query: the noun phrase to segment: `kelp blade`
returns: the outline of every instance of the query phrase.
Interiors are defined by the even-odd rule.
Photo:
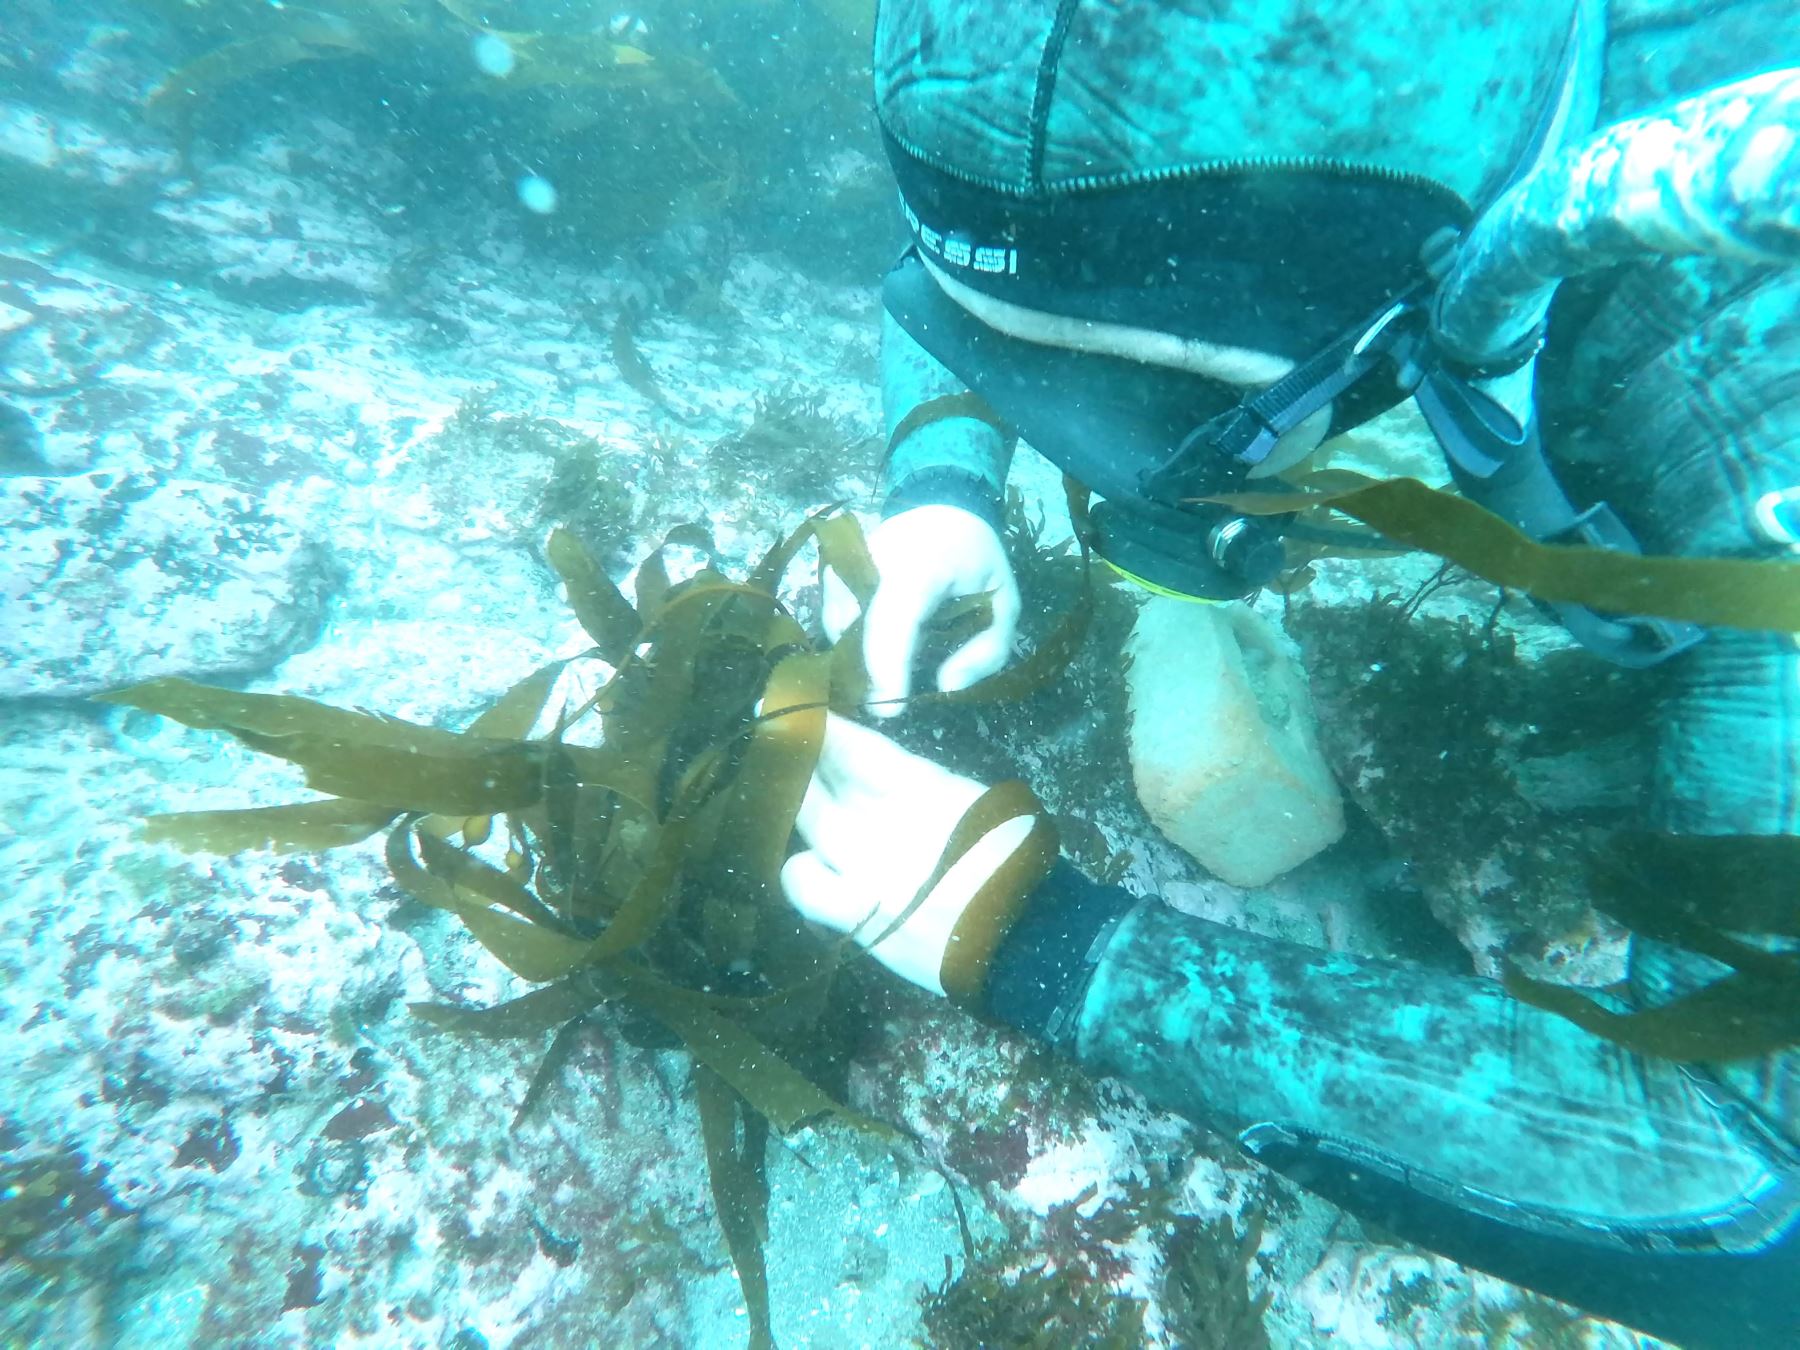
[[[816,763],[829,699],[845,665],[813,644],[774,595],[779,570],[758,569],[767,587],[732,582],[711,569],[657,596],[658,566],[640,568],[639,593],[651,595],[642,621],[571,536],[552,543],[588,630],[616,670],[597,706],[605,734],[599,748],[564,743],[563,732],[589,709],[563,710],[549,738],[525,740],[548,704],[561,663],[532,672],[458,734],[283,696],[241,694],[178,681],[152,682],[110,700],[234,735],[253,749],[297,763],[311,782],[355,801],[338,809],[368,832],[406,812],[388,832],[387,861],[396,882],[423,902],[453,914],[502,965],[542,988],[491,1010],[422,1003],[414,1011],[430,1025],[487,1037],[537,1036],[561,1027],[559,1050],[572,1043],[571,1025],[602,1000],[620,999],[654,1018],[686,1044],[705,1089],[717,1195],[760,1344],[769,1344],[766,1277],[761,1267],[761,1142],[768,1127],[787,1131],[826,1113],[878,1134],[893,1132],[844,1108],[783,1056],[813,1035],[845,946],[821,940],[784,904],[776,885],[796,815]],[[807,528],[825,527],[821,549],[863,593],[876,582],[859,529],[850,518],[814,518]],[[770,993],[731,998],[698,992],[710,969],[732,968],[747,960]],[[287,832],[304,845],[327,835],[301,835],[299,826],[330,824],[284,813],[251,829],[247,813],[230,813],[231,842]],[[493,833],[510,849],[505,870],[452,843]],[[554,1048],[526,1093],[526,1108],[537,1102],[557,1068]],[[574,823],[587,820],[594,856],[583,859]],[[987,602],[977,598],[963,606],[967,619]],[[651,942],[668,925],[672,943]]]
[[[386,717],[351,711],[297,696],[245,693],[171,676],[159,678],[93,696],[96,701],[127,706],[166,717],[196,730],[222,730],[235,734],[247,732],[270,738],[312,735],[377,744],[408,745],[455,741],[456,734]]]
[[[470,724],[467,735],[504,739],[525,739],[542,714],[559,675],[568,663],[557,661],[538,669],[510,688]]]
[[[1800,1044],[1800,954],[1756,944],[1737,933],[1796,937],[1795,911],[1800,883],[1800,840],[1789,838],[1690,838],[1628,832],[1589,864],[1588,878],[1595,908],[1624,924],[1638,937],[1706,957],[1730,973],[1667,1003],[1626,1014],[1602,1007],[1573,989],[1535,980],[1513,967],[1505,972],[1505,987],[1522,1001],[1565,1018],[1589,1031],[1645,1055],[1682,1062],[1724,1062],[1757,1058]]]
[[[1605,1009],[1572,988],[1538,981],[1510,966],[1503,977],[1506,989],[1520,1001],[1565,1018],[1588,1031],[1642,1055],[1680,1062],[1723,1062],[1761,1057],[1800,1043],[1800,980],[1778,981],[1739,972],[1667,1004],[1631,1013],[1618,1013]]]
[[[1043,638],[1029,656],[961,690],[923,694],[929,701],[959,704],[1021,699],[1059,677],[1072,661],[1086,637],[1093,615],[1093,585],[1087,559],[1084,552],[1081,589],[1073,606],[1053,630]]]
[[[404,810],[463,817],[493,813],[531,804],[539,795],[541,771],[534,748],[519,742],[475,737],[338,708],[300,697],[244,693],[169,677],[96,696],[97,700],[153,712],[193,728],[228,731],[252,748],[297,764],[316,791]]]
[[[294,10],[285,21],[290,31],[264,34],[254,39],[228,43],[191,61],[169,75],[150,96],[147,106],[150,115],[174,120],[191,114],[203,100],[239,83],[309,61],[365,55],[371,51],[363,35],[339,18]]]
[[[635,584],[637,611],[644,626],[649,627],[656,623],[671,588],[671,584],[661,550],[657,549],[642,560],[637,569]]]
[[[545,983],[562,978],[589,960],[588,943],[498,910],[459,901],[454,908],[470,933],[493,955],[517,975],[531,982]]]
[[[560,527],[551,532],[546,547],[547,559],[563,581],[571,609],[605,661],[616,667],[633,648],[641,628],[638,614],[579,540],[569,531]]]
[[[465,899],[456,886],[416,862],[411,850],[412,824],[410,820],[390,832],[386,849],[387,864],[396,882],[421,902],[456,914],[472,934],[492,955],[516,974],[535,983],[549,983],[588,963],[589,942]],[[421,842],[430,836],[419,835]]]
[[[833,659],[826,652],[786,656],[776,667],[765,684],[762,715],[754,725],[750,743],[738,771],[733,801],[715,847],[740,860],[743,871],[757,882],[773,888],[785,858],[795,822],[824,742]]]
[[[1495,584],[1522,591],[1544,601],[1580,604],[1603,613],[1651,617],[1750,630],[1800,632],[1800,562],[1714,558],[1645,557],[1583,546],[1542,544],[1528,538],[1507,521],[1467,499],[1404,477],[1319,493],[1244,493],[1203,499],[1252,514],[1278,514],[1325,504],[1366,524],[1393,542],[1436,554]]]
[[[1652,921],[1700,923],[1716,931],[1773,934],[1800,939],[1800,836],[1674,836],[1630,831],[1589,867],[1589,880],[1597,906],[1636,931],[1649,934]],[[1676,936],[1676,945],[1690,945]]]
[[[557,926],[556,916],[537,898],[511,877],[464,850],[435,837],[428,831],[420,830],[415,834],[421,859],[427,872],[456,889],[467,893],[467,903],[484,902],[504,908],[533,923],[548,927]]]
[[[616,43],[598,33],[559,33],[516,36],[512,44],[519,61],[501,83],[508,91],[538,88],[611,88],[628,79],[644,77],[655,63],[654,58],[640,48]]]
[[[393,808],[340,798],[263,808],[161,814],[146,818],[141,836],[149,842],[168,843],[185,850],[226,855],[266,848],[278,853],[325,850],[360,842],[388,826],[399,812]]]
[[[577,975],[531,991],[505,1003],[485,1008],[416,1002],[408,1006],[415,1015],[433,1027],[493,1039],[525,1039],[538,1037],[577,1019],[615,995],[597,981]]]
[[[916,406],[896,425],[889,437],[884,455],[884,462],[913,434],[935,423],[961,418],[967,418],[985,423],[1003,435],[1010,434],[1007,426],[984,400],[972,392],[964,391],[931,398]]]
[[[949,871],[976,843],[999,825],[1023,815],[1047,816],[1043,806],[1027,785],[1017,780],[1007,780],[988,789],[966,809],[953,829],[933,868],[907,905],[873,939],[863,944],[872,951],[904,926]]]
[[[767,1233],[767,1184],[763,1169],[764,1132],[756,1118],[744,1112],[729,1085],[701,1066],[693,1077],[715,1208],[738,1276],[750,1324],[751,1350],[774,1350],[764,1250]]]
[[[748,616],[755,615],[759,634],[764,629],[768,615],[781,609],[774,597],[756,587],[727,581],[712,572],[703,572],[671,592],[654,621],[641,633],[640,641],[651,645],[650,660],[631,663],[623,668],[604,708],[605,740],[621,754],[640,757],[662,742],[689,714],[696,695],[696,665],[709,648],[714,648],[734,617],[748,627]]]
[[[956,923],[940,965],[939,980],[951,1001],[964,1008],[978,1007],[995,952],[1030,897],[1047,878],[1059,855],[1057,830],[1048,815],[1039,810],[1026,837],[981,886]]]
[[[811,514],[761,560],[751,574],[748,584],[774,595],[788,567],[803,545],[810,539],[817,540],[820,523],[841,510],[843,503],[838,502],[819,509]]]
[[[543,1055],[511,1122],[510,1129],[516,1132],[548,1095],[549,1090],[572,1055],[584,1023],[584,1017],[575,1017],[561,1026]]]
[[[866,610],[879,584],[879,574],[868,548],[866,539],[857,520],[850,515],[838,515],[817,523],[815,530],[822,564],[831,568]]]
[[[861,1118],[846,1110],[750,1033],[711,1009],[706,996],[682,990],[641,969],[620,965],[607,972],[628,998],[648,1011],[683,1040],[698,1061],[720,1077],[783,1134],[807,1120],[830,1112],[860,1124]]]
[[[612,918],[607,927],[589,946],[586,961],[600,961],[629,952],[648,938],[665,919],[673,903],[676,882],[685,852],[687,822],[677,819],[665,823],[661,828],[654,852],[634,887]]]
[[[472,741],[460,746],[438,744],[415,750],[391,746],[363,746],[326,738],[294,737],[277,740],[239,733],[246,744],[300,764],[309,786],[321,792],[379,802],[399,809],[464,818],[499,813],[529,806],[541,796],[542,756],[537,749],[524,743],[492,740]]]

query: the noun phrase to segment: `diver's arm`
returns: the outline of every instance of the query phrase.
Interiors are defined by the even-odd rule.
[[[883,397],[889,451],[883,468],[883,520],[868,535],[868,549],[880,579],[867,610],[830,567],[824,568],[822,618],[826,633],[835,643],[860,616],[870,710],[880,717],[896,714],[912,691],[913,666],[926,622],[944,601],[984,593],[990,595],[990,621],[940,664],[935,682],[940,690],[960,690],[1001,669],[1010,657],[1020,606],[1019,590],[1000,536],[1004,483],[1013,446],[994,425],[980,416],[958,415],[971,401],[965,386],[884,313],[882,357]]]
[[[988,1012],[1028,1032],[1058,1041],[1091,1069],[1130,1080],[1158,1104],[1236,1134],[1268,1122],[1309,1138],[1338,1140],[1390,1156],[1396,1166],[1561,1216],[1557,1222],[1638,1225],[1688,1222],[1750,1185],[1762,1170],[1675,1065],[1644,1062],[1563,1019],[1517,1002],[1494,982],[1398,962],[1328,952],[1227,927],[1090,882],[1063,863],[1032,899],[1034,916],[1008,936],[991,966]],[[1105,926],[1083,952],[1054,929],[1056,910],[1088,914]],[[1060,982],[1070,994],[1059,1010],[1029,996]],[[1035,937],[1021,927],[1028,921],[1050,927]]]
[[[885,426],[890,448],[883,469],[884,517],[921,505],[953,505],[969,511],[998,529],[1002,516],[1004,485],[1012,454],[1012,442],[987,421],[962,415],[928,420],[913,415],[935,399],[965,394],[968,388],[884,313],[882,340],[882,388]],[[914,423],[896,442],[895,438],[911,418]]]
[[[1540,363],[1537,393],[1551,461],[1571,467],[1607,499],[1647,554],[1784,561],[1800,560],[1800,267],[1776,268],[1695,256],[1647,261],[1614,271],[1558,303],[1557,336]],[[1649,829],[1675,835],[1798,835],[1800,822],[1800,646],[1791,635],[1719,628],[1670,664],[1657,696],[1656,759],[1647,802]],[[1800,169],[1789,191],[1800,242]],[[1793,142],[1800,145],[1799,105]]]
[[[1494,983],[1391,962],[1328,953],[1227,928],[1092,882],[1062,862],[1016,907],[989,884],[1030,836],[1031,816],[1012,817],[986,831],[932,884],[944,846],[984,789],[833,713],[796,826],[808,846],[785,863],[781,885],[804,917],[855,938],[895,974],[936,993],[951,986],[980,1012],[1072,1053],[1093,1072],[1120,1075],[1160,1105],[1234,1132],[1253,1154],[1341,1206],[1457,1260],[1690,1345],[1800,1344],[1800,1243],[1792,1156],[1699,1076],[1635,1057],[1555,1016],[1514,1002]]]
[[[1650,257],[1705,255],[1773,266],[1800,264],[1800,67],[1766,72],[1701,94],[1666,109],[1609,126],[1588,141],[1542,163],[1485,210],[1457,251],[1454,265],[1438,292],[1434,321],[1441,350],[1476,368],[1516,351],[1530,336],[1562,279]]]
[[[1250,1152],[1340,1205],[1460,1261],[1691,1345],[1763,1331],[1782,1340],[1800,1328],[1800,1243],[1791,1232],[1797,1194],[1779,1153],[1677,1065],[1643,1060],[1557,1017],[1514,1001],[1495,983],[1392,962],[1329,953],[1224,927],[1096,884],[1061,863],[994,954],[985,991],[987,1013],[1068,1050],[1090,1071],[1124,1078],[1158,1105],[1234,1134]]]
[[[789,897],[805,917],[858,936],[878,961],[933,993],[953,986],[975,1010],[1070,1052],[1092,1070],[1126,1078],[1160,1105],[1244,1135],[1253,1148],[1275,1129],[1319,1144],[1321,1153],[1378,1159],[1422,1190],[1456,1195],[1478,1209],[1490,1203],[1539,1231],[1664,1233],[1717,1222],[1768,1178],[1770,1163],[1711,1099],[1700,1080],[1665,1062],[1643,1060],[1557,1016],[1514,1001],[1493,981],[1287,943],[1216,924],[1091,881],[1062,861],[1018,904],[1004,903],[988,884],[1027,839],[1031,816],[1009,818],[988,831],[918,898],[952,834],[984,788],[834,713],[797,824],[809,848],[790,859],[781,876]],[[1750,1210],[1732,1216],[1742,1237],[1759,1221]]]

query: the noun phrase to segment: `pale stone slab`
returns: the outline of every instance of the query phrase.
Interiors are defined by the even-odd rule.
[[[1244,605],[1207,605],[1154,596],[1142,608],[1127,647],[1132,663],[1130,754],[1138,795],[1148,815],[1166,835],[1223,880],[1239,886],[1261,886],[1324,849],[1343,835],[1345,824],[1341,795],[1321,751],[1306,681],[1278,629]]]

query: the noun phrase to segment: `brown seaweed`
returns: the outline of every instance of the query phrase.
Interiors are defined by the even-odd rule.
[[[1588,874],[1595,907],[1642,937],[1705,957],[1722,968],[1718,979],[1659,1005],[1626,1012],[1602,1005],[1578,990],[1534,979],[1512,965],[1504,973],[1505,988],[1521,1001],[1566,1018],[1594,1034],[1648,1056],[1682,1062],[1724,1062],[1755,1058],[1800,1045],[1800,953],[1779,948],[1800,933],[1800,839],[1722,837],[1695,839],[1629,833],[1589,865]]]
[[[610,351],[616,369],[628,386],[658,407],[671,409],[670,402],[660,383],[639,350],[636,341],[636,314],[628,308],[621,310],[612,327],[610,335]]]
[[[1800,632],[1800,563],[1763,559],[1656,557],[1583,546],[1539,543],[1473,501],[1408,478],[1376,481],[1335,470],[1323,488],[1295,493],[1240,493],[1203,499],[1253,514],[1277,514],[1326,506],[1368,525],[1388,541],[1430,552],[1502,587],[1522,591],[1542,601],[1580,604],[1604,613],[1644,616],[1750,630]]]
[[[384,853],[393,880],[421,902],[453,914],[490,954],[539,989],[492,1009],[418,1004],[413,1010],[433,1027],[486,1037],[541,1037],[615,1001],[658,1022],[691,1053],[716,1201],[750,1311],[754,1344],[770,1344],[764,1272],[760,1134],[828,1115],[892,1141],[894,1132],[847,1109],[799,1069],[830,1035],[826,1013],[838,968],[858,951],[848,940],[808,929],[779,895],[778,876],[824,736],[827,708],[854,709],[864,685],[856,642],[831,652],[805,631],[775,595],[784,570],[806,540],[863,596],[878,580],[855,520],[829,509],[808,519],[740,583],[711,568],[671,586],[657,549],[642,566],[635,608],[571,533],[558,530],[547,549],[578,619],[613,672],[598,694],[535,737],[562,662],[531,673],[458,733],[287,696],[232,692],[177,679],[154,680],[102,698],[233,736],[255,750],[296,764],[312,787],[337,796],[294,806],[152,817],[149,837],[200,850],[336,847],[390,826]],[[1055,855],[1054,833],[1030,790],[1014,781],[984,794],[956,828],[933,879],[991,827],[1024,814],[1040,822],[972,908],[991,922],[1019,903]],[[1087,594],[1025,664],[1025,678],[998,677],[956,697],[1013,697],[1056,675],[1085,631]],[[572,1034],[559,1034],[520,1106],[520,1119],[542,1104]],[[571,743],[571,733],[598,722],[599,746]]]

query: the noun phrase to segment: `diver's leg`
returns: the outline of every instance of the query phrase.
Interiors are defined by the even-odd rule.
[[[1792,1151],[1712,1082],[1669,1062],[1641,1059],[1553,1014],[1514,1001],[1495,982],[1308,948],[1217,925],[1088,881],[1065,864],[1057,868],[994,956],[986,1009],[1001,1020],[1070,1049],[1089,1070],[1126,1079],[1158,1105],[1238,1136],[1247,1150],[1350,1211],[1472,1266],[1664,1336],[1699,1344],[1708,1326],[1774,1343],[1773,1329],[1800,1329],[1800,1257],[1793,1231],[1800,1204],[1800,1168]]]

